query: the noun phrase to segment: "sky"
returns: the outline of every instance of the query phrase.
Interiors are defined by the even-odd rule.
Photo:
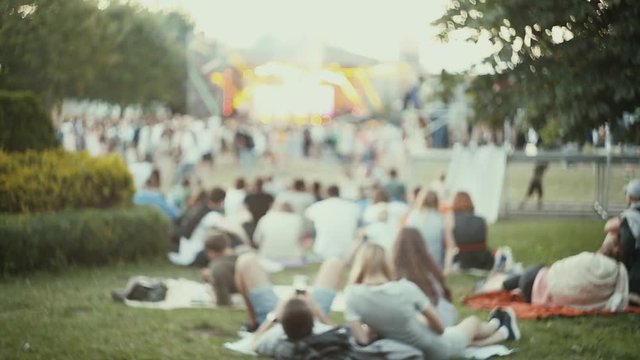
[[[421,64],[426,72],[436,73],[443,69],[454,72],[465,70],[490,51],[490,44],[475,45],[457,41],[447,44],[440,43],[435,37],[438,29],[430,24],[444,13],[449,0],[136,0],[151,9],[174,8],[180,9],[191,17],[199,31],[230,46],[241,48],[249,47],[262,37],[267,36],[282,40],[306,38],[316,40],[383,61],[397,61],[402,50],[411,49],[419,54]]]

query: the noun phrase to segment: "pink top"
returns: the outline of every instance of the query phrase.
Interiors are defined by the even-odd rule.
[[[549,267],[543,267],[537,274],[533,284],[532,292],[532,296],[531,303],[537,305],[552,305],[552,300],[548,289],[547,276],[549,271]]]

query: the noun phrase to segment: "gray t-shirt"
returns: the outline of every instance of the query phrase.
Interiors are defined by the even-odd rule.
[[[412,211],[407,220],[407,227],[414,227],[421,233],[427,249],[442,270],[444,263],[444,246],[445,226],[444,217],[435,211]]]
[[[355,285],[347,289],[345,317],[346,322],[359,321],[366,324],[377,334],[381,337],[392,339],[417,347],[431,358],[436,359],[447,358],[447,346],[436,333],[417,319],[417,314],[433,306],[417,285],[405,279],[402,279],[375,286]]]

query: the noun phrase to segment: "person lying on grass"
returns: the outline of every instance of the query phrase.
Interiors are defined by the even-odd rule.
[[[551,306],[567,306],[583,310],[595,310],[624,311],[633,295],[629,291],[628,275],[625,267],[617,258],[617,248],[609,237],[597,253],[585,252],[555,261],[551,266],[535,265],[528,268],[521,274],[510,276],[503,274],[496,274],[488,278],[480,292],[500,290],[516,291],[521,293],[525,301],[534,305]]]
[[[420,349],[428,359],[447,359],[461,355],[468,346],[483,346],[520,338],[520,334],[513,311],[509,309],[497,309],[493,311],[489,322],[484,322],[475,316],[467,317],[456,326],[446,327],[429,299],[416,284],[404,279],[394,281],[388,261],[387,255],[382,247],[376,244],[364,243],[358,251],[350,276],[351,286],[347,289],[345,318],[351,329],[353,335],[359,344],[368,344],[378,336],[402,342]]]
[[[259,326],[255,332],[254,347],[261,355],[273,355],[277,342],[284,339],[296,341],[311,335],[326,331],[334,326],[327,316],[330,312],[331,306],[344,278],[346,265],[344,260],[333,258],[328,259],[321,265],[312,288],[308,291],[303,288],[298,288],[290,298],[281,302],[276,294],[265,270],[260,266],[257,255],[252,253],[240,255],[236,264],[235,279],[236,287],[242,295],[246,305],[249,318],[249,324]]]
[[[452,296],[451,291],[447,285],[442,271],[432,256],[428,251],[420,232],[416,228],[404,227],[400,232],[395,240],[392,255],[393,272],[396,280],[406,279],[416,284],[428,298],[442,320],[445,326],[449,326],[454,325],[458,317],[457,311],[452,303]]]

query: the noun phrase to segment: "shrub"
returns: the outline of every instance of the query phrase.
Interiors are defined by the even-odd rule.
[[[45,110],[34,95],[28,92],[18,92],[0,91],[0,150],[11,151],[24,151],[29,149],[40,150],[56,147],[58,143],[53,125],[49,116]]]
[[[0,214],[0,271],[2,275],[24,273],[39,269],[59,269],[68,265],[86,265],[91,266],[108,264],[118,260],[134,260],[144,257],[155,256],[168,250],[171,223],[155,208],[140,206],[131,207],[102,210],[90,210],[28,215]]]
[[[102,208],[130,204],[134,191],[133,181],[126,166],[118,155],[110,155],[94,158],[85,153],[70,153],[60,149],[54,149],[41,152],[29,151],[22,153],[10,153],[0,152],[0,212],[27,213],[86,208]]]

